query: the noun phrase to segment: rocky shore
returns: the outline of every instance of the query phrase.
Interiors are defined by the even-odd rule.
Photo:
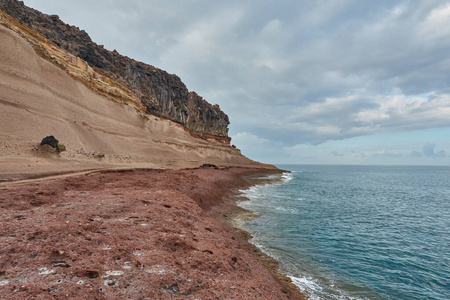
[[[223,169],[206,168],[187,170],[139,170],[100,172],[87,175],[28,182],[2,183],[0,187],[1,228],[0,239],[0,299],[55,298],[88,299],[302,299],[302,295],[284,278],[276,273],[276,263],[265,257],[246,241],[247,234],[231,227],[229,221],[237,209],[234,197],[238,190],[247,187],[252,183],[244,178],[259,173],[275,172],[266,170],[237,168]]]

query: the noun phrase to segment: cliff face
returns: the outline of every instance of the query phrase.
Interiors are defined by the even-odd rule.
[[[7,14],[34,29],[62,49],[83,60],[129,90],[145,109],[146,113],[166,118],[181,124],[194,135],[203,138],[212,138],[229,144],[228,132],[229,118],[218,106],[210,104],[194,92],[189,92],[179,77],[149,65],[134,60],[120,54],[116,51],[109,51],[102,46],[94,43],[86,32],[76,27],[65,24],[55,15],[50,16],[25,6],[22,1],[10,0],[0,0],[0,9],[4,10]]]

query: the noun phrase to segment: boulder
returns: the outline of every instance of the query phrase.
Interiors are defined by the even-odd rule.
[[[200,167],[203,168],[213,168],[218,169],[218,167],[216,165],[212,164],[204,164]]]
[[[44,138],[43,138],[40,144],[41,146],[48,145],[52,147],[53,148],[57,148],[58,146],[59,141],[53,136],[48,136]]]

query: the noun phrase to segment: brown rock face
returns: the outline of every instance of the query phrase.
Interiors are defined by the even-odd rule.
[[[0,0],[0,8],[12,17],[27,25],[41,34],[64,50],[82,59],[129,89],[142,103],[146,108],[147,113],[169,119],[183,125],[186,129],[203,138],[213,138],[229,143],[228,132],[229,118],[217,105],[212,105],[194,92],[190,92],[178,76],[166,72],[150,65],[136,61],[120,54],[116,51],[109,51],[102,46],[94,43],[86,32],[77,27],[68,25],[61,21],[58,16],[43,14],[24,5],[22,1],[10,0]]]

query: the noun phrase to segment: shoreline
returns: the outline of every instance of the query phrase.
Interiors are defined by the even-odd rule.
[[[283,274],[279,267],[279,261],[263,252],[255,245],[249,241],[253,238],[252,234],[240,225],[238,221],[249,221],[260,216],[256,212],[245,209],[238,205],[238,202],[243,201],[239,191],[261,184],[270,184],[280,182],[281,178],[270,179],[263,177],[272,174],[278,174],[291,171],[281,170],[258,170],[254,172],[255,169],[249,169],[253,172],[240,177],[248,183],[236,189],[232,194],[231,201],[221,201],[221,204],[215,212],[210,212],[211,216],[218,218],[228,231],[232,232],[237,239],[244,243],[246,250],[254,255],[272,274],[283,286],[285,290],[292,295],[293,299],[307,299],[306,297],[287,275]]]
[[[250,242],[253,237],[252,233],[245,229],[240,222],[247,222],[259,217],[260,215],[256,212],[244,208],[238,205],[238,202],[243,201],[241,195],[235,193],[233,204],[230,209],[220,216],[221,220],[230,231],[235,232],[239,239],[245,243],[248,251],[258,258],[258,259],[277,279],[284,287],[288,291],[297,299],[307,299],[305,295],[299,289],[286,274],[282,273],[279,266],[280,262],[271,256],[260,250],[257,246]],[[244,178],[250,183],[245,189],[261,184],[273,184],[281,181],[280,178],[273,179],[260,177],[266,175],[283,173],[290,171],[280,170],[274,173],[271,169],[268,173],[258,173],[254,176],[251,176]]]
[[[245,299],[257,297],[264,299],[304,299],[300,292],[287,278],[276,272],[277,265],[275,260],[264,257],[256,247],[248,242],[249,234],[233,226],[228,222],[239,208],[236,204],[237,191],[255,184],[247,178],[280,171],[272,170],[239,168],[213,169],[205,168],[185,170],[145,170],[97,172],[85,175],[0,185],[0,206],[2,213],[0,221],[4,229],[0,236],[1,249],[0,258],[0,296],[5,299],[19,299],[33,296],[80,297],[96,297],[100,299],[117,299],[143,297],[196,299],[220,299],[224,298]]]

